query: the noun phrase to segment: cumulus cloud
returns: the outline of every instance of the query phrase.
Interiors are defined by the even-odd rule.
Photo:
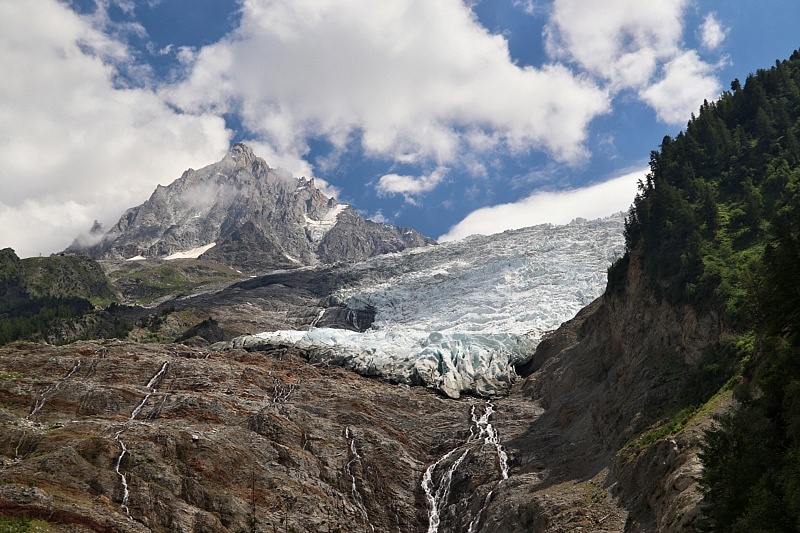
[[[366,217],[367,219],[377,223],[387,224],[390,223],[389,219],[383,214],[381,210],[380,210],[371,215]]]
[[[457,240],[474,234],[490,235],[511,229],[516,229],[545,223],[565,224],[577,218],[594,219],[625,211],[630,207],[636,194],[639,180],[645,177],[647,170],[643,169],[589,187],[559,192],[537,192],[517,202],[486,207],[474,211],[454,226],[445,234],[439,237],[439,241]]]
[[[703,47],[704,47],[710,50],[716,50],[722,43],[726,39],[729,29],[722,26],[722,24],[716,19],[716,15],[713,13],[709,13],[704,20],[704,21],[700,28],[700,36]]]
[[[690,112],[698,108],[704,99],[712,99],[719,95],[719,83],[714,74],[717,67],[704,61],[696,51],[685,49],[683,42],[685,8],[689,5],[689,0],[654,0],[650,2],[635,0],[613,0],[591,3],[580,0],[556,0],[545,30],[546,46],[549,54],[556,59],[573,62],[581,68],[607,82],[612,93],[631,88],[655,110],[659,119],[670,124],[679,124],[688,120]],[[707,49],[716,49],[725,37],[725,31],[712,15],[708,15],[701,29],[701,39]],[[669,91],[677,91],[675,101],[670,101]]]
[[[97,0],[95,12],[79,16],[60,0],[27,0],[18,2],[0,1],[0,62],[4,67],[0,90],[0,186],[0,246],[13,246],[22,256],[61,250],[96,218],[111,226],[125,208],[141,203],[158,183],[169,183],[188,167],[197,168],[220,158],[231,140],[222,115],[241,121],[253,147],[272,166],[312,178],[329,197],[340,192],[314,174],[336,165],[339,154],[353,154],[438,169],[426,176],[387,174],[373,184],[378,195],[402,195],[410,204],[447,182],[445,168],[459,167],[459,175],[488,180],[508,157],[522,159],[532,150],[546,151],[557,163],[585,163],[587,130],[593,118],[610,112],[614,97],[625,89],[654,108],[660,120],[682,124],[704,99],[712,99],[720,92],[713,65],[682,44],[688,0],[610,0],[601,3],[576,0],[513,0],[517,10],[548,18],[545,33],[549,64],[522,67],[512,60],[506,39],[482,27],[467,0],[240,0],[239,27],[218,42],[202,47],[168,47],[150,52],[176,58],[169,80],[158,80],[125,44],[125,39],[146,37],[145,28],[134,21],[138,3],[131,0]],[[697,31],[706,54],[723,44],[726,31],[712,14]],[[316,159],[316,170],[308,161],[311,139],[331,142],[329,160]],[[108,14],[123,9],[131,22],[114,22]]]
[[[641,92],[641,97],[655,109],[660,120],[672,124],[683,124],[687,122],[692,112],[697,112],[704,98],[710,100],[719,95],[721,90],[720,82],[713,73],[713,67],[698,59],[696,51],[688,51],[671,60],[664,68],[664,73],[661,80]]]
[[[411,203],[415,203],[415,197],[435,189],[445,178],[447,173],[447,169],[440,167],[429,174],[416,177],[407,175],[389,174],[385,175],[380,178],[376,187],[379,195],[395,195],[400,194],[404,196],[407,202]]]
[[[580,67],[611,82],[617,88],[638,87],[648,82],[656,69],[658,62],[676,54],[683,30],[682,14],[688,0],[655,0],[648,2],[637,0],[611,0],[603,2],[586,2],[582,0],[556,0],[548,23],[545,30],[547,48],[551,56],[576,62]]]
[[[229,144],[229,134],[221,118],[205,114],[194,115],[175,113],[151,90],[118,88],[116,64],[130,60],[126,47],[95,28],[90,17],[81,17],[57,0],[27,0],[23,2],[0,2],[0,62],[5,70],[0,82],[0,167],[0,247],[12,246],[21,257],[55,252],[66,247],[82,231],[90,229],[94,218],[113,225],[124,210],[145,200],[158,183],[170,183],[189,167],[198,167],[220,158]]]
[[[433,173],[426,176],[415,177],[406,175],[388,174],[381,177],[378,184],[378,192],[385,194],[405,194],[414,195],[429,191],[435,188],[444,176],[440,173]]]
[[[339,148],[357,141],[367,155],[403,162],[445,164],[456,160],[475,139],[492,140],[487,149],[527,150],[533,147],[547,151],[560,160],[575,161],[583,157],[587,125],[593,118],[610,110],[608,95],[588,78],[577,76],[564,66],[520,67],[511,60],[506,39],[482,28],[468,6],[458,0],[344,0],[338,1],[298,0],[244,0],[240,26],[231,36],[200,50],[184,82],[164,89],[162,95],[179,108],[193,112],[234,112],[240,114],[246,127],[276,151],[302,158],[308,151],[308,137],[324,138]]]

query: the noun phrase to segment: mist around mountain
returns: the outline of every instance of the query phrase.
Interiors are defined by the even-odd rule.
[[[399,228],[366,220],[350,207],[324,195],[311,180],[293,177],[284,171],[271,168],[246,145],[239,143],[221,161],[198,170],[189,169],[178,179],[166,186],[159,185],[147,201],[127,211],[113,227],[105,232],[97,222],[88,235],[77,238],[65,253],[87,255],[95,259],[120,260],[195,258],[199,257],[231,266],[249,274],[257,274],[276,269],[361,260],[374,255],[397,251],[410,247],[432,245],[435,241],[409,228]]]

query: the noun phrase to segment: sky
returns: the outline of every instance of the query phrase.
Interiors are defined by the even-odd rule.
[[[795,0],[603,0],[111,0],[0,0],[0,248],[12,247],[20,257],[56,254],[98,221],[109,229],[127,209],[143,203],[158,185],[168,185],[189,168],[200,168],[221,159],[234,142],[245,142],[272,167],[315,179],[319,187],[371,220],[412,227],[441,241],[543,223],[566,223],[576,217],[595,218],[628,209],[653,151],[665,135],[676,136],[705,99],[713,101],[737,79],[789,57],[800,45],[800,3]]]

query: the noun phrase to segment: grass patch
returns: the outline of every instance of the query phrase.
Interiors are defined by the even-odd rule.
[[[106,264],[107,274],[112,283],[124,296],[124,301],[146,306],[150,305],[162,299],[188,293],[200,287],[210,284],[236,281],[246,277],[229,267],[202,260],[180,260],[170,261],[148,260],[148,261]]]
[[[50,525],[46,522],[42,520],[29,518],[30,517],[10,517],[0,516],[0,533],[42,533],[51,531]]]

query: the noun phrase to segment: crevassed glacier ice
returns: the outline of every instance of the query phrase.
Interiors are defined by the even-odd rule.
[[[364,333],[311,326],[308,331],[287,331],[267,332],[235,339],[234,345],[245,347],[266,343],[294,345],[307,349],[316,359],[344,365],[362,374],[380,376],[396,382],[432,386],[453,397],[468,393],[490,396],[504,393],[515,378],[514,365],[528,359],[544,333],[555,328],[601,294],[605,286],[608,265],[624,252],[623,214],[593,221],[578,220],[563,226],[543,225],[486,236],[473,236],[460,241],[376,257],[350,267],[358,280],[332,296],[352,309],[375,308],[376,314],[372,328]]]

